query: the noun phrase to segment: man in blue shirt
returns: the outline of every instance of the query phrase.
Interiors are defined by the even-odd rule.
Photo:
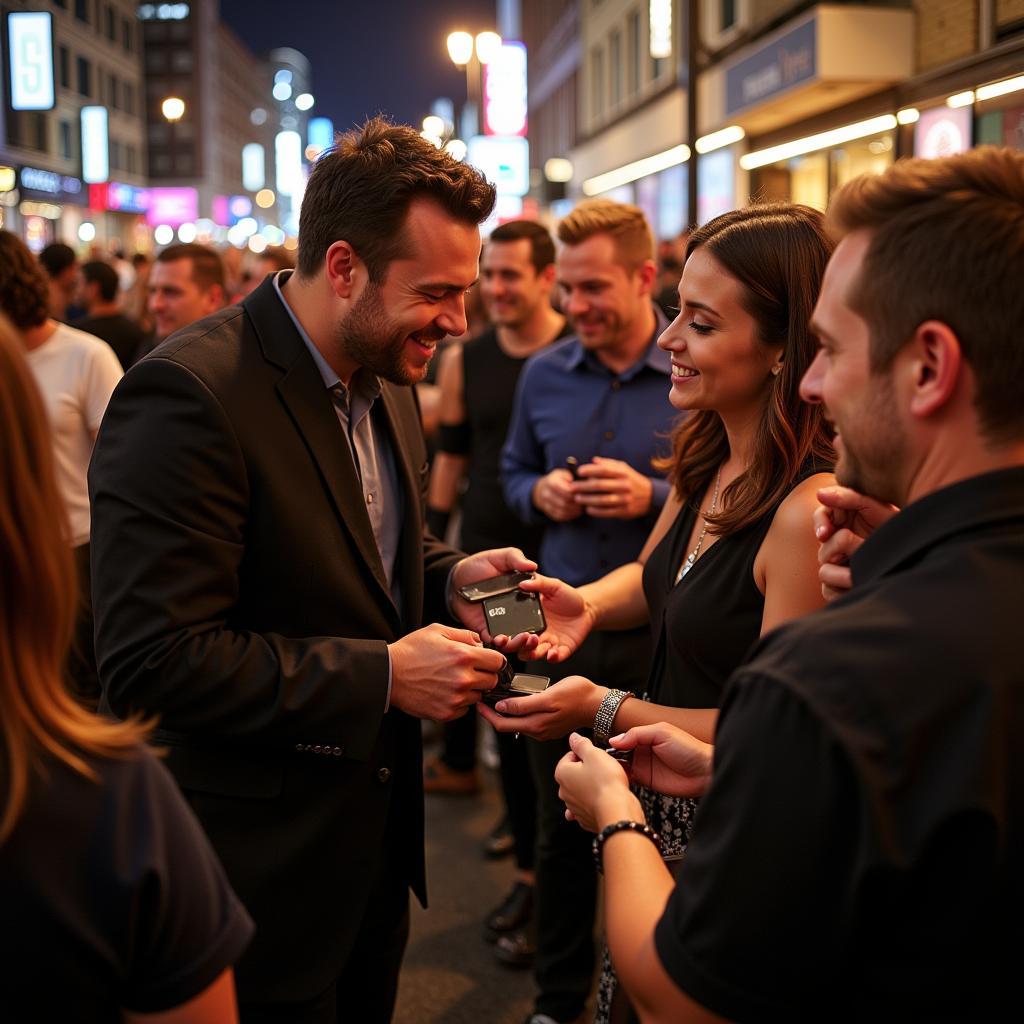
[[[563,245],[556,268],[563,308],[577,333],[530,358],[520,378],[509,436],[501,460],[507,504],[526,522],[546,526],[539,559],[542,571],[577,586],[590,582],[637,557],[669,493],[669,483],[652,469],[652,459],[666,452],[674,412],[668,401],[670,362],[654,343],[667,323],[650,298],[656,274],[651,231],[639,208],[606,200],[584,202],[559,224],[558,235]],[[532,1024],[573,1021],[582,1013],[591,986],[594,962],[593,935],[596,881],[587,837],[565,820],[552,772],[567,748],[566,739],[529,744],[531,767],[538,792],[537,922],[535,972],[539,990]],[[651,654],[647,627],[637,630],[592,634],[574,656],[558,666],[546,666],[559,676],[595,674],[621,690],[641,690]],[[571,457],[578,464],[578,481],[566,464]]]

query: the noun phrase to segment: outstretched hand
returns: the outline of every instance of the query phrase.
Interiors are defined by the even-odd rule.
[[[566,820],[576,820],[587,831],[596,832],[612,822],[624,819],[643,821],[643,812],[638,800],[630,790],[627,777],[620,764],[577,732],[570,736],[570,752],[563,757],[556,768],[555,778],[559,785],[559,798],[566,804]]]
[[[588,727],[592,724],[598,708],[608,690],[581,676],[569,676],[555,683],[542,692],[531,696],[506,698],[497,702],[493,711],[488,706],[480,705],[479,712],[498,732],[519,733],[538,740],[561,738],[577,728]]]
[[[629,772],[633,782],[667,795],[681,797],[698,797],[703,795],[711,781],[714,746],[672,725],[663,722],[651,725],[635,727],[610,739],[610,746],[617,750],[634,750]]]
[[[819,542],[819,577],[824,598],[831,600],[847,592],[852,586],[849,564],[853,554],[870,534],[899,511],[895,506],[879,502],[847,487],[837,485],[817,490],[819,504],[813,515],[815,534]]]
[[[537,568],[537,564],[526,557],[520,549],[511,547],[484,551],[464,558],[457,563],[452,573],[450,603],[453,612],[466,627],[479,633],[488,644],[495,641],[487,629],[487,623],[481,602],[468,602],[459,595],[459,588],[511,572],[531,572]],[[533,635],[520,634],[514,638],[503,637],[502,653],[518,653],[522,656],[529,656],[527,652],[536,647],[537,641]]]
[[[546,624],[545,630],[536,636],[535,642],[524,649],[511,648],[506,637],[499,636],[495,638],[495,647],[507,653],[517,653],[522,659],[543,659],[552,663],[563,662],[577,650],[591,630],[593,623],[593,613],[577,589],[557,579],[536,574],[533,578],[522,583],[520,589],[540,596]]]

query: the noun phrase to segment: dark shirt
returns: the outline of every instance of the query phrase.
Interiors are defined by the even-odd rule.
[[[852,559],[854,590],[822,611],[783,626],[766,637],[728,685],[716,737],[714,781],[699,811],[679,882],[656,929],[656,946],[666,970],[690,997],[731,1020],[1002,1020],[995,1008],[1015,1005],[1024,906],[1021,869],[1024,859],[1024,672],[1020,656],[1019,624],[1024,595],[1024,468],[974,477],[917,500],[877,531]]]
[[[148,1014],[178,1006],[200,994],[238,959],[252,936],[253,924],[233,893],[203,833],[166,769],[142,749],[121,758],[83,757],[100,781],[85,778],[54,758],[47,758],[45,779],[34,778],[28,805],[9,839],[0,848],[0,1016],[6,1021],[121,1021],[121,1007]]]
[[[141,328],[134,320],[120,314],[104,316],[86,316],[74,321],[71,326],[96,336],[107,342],[114,351],[124,370],[131,366],[137,351],[145,336],[145,332]]]
[[[515,410],[500,465],[508,504],[524,522],[545,525],[539,561],[542,571],[574,585],[584,584],[637,557],[669,493],[669,483],[652,469],[652,459],[669,451],[668,435],[677,414],[669,402],[670,356],[654,344],[667,323],[656,309],[656,326],[649,345],[636,364],[616,375],[572,336],[532,356],[524,368],[517,387]],[[553,523],[532,504],[532,490],[537,480],[556,467],[564,467],[567,456],[576,456],[580,466],[598,456],[622,460],[653,480],[652,506],[646,516],[629,520],[604,519],[584,515],[566,523]]]

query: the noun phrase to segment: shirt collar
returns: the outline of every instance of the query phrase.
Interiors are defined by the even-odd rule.
[[[658,338],[668,326],[668,322],[663,312],[656,305],[652,304],[652,309],[655,315],[655,325],[651,338],[643,355],[629,368],[617,375],[620,380],[627,381],[633,378],[645,367],[667,376],[671,375],[671,357],[669,353],[658,348],[656,343]],[[573,341],[572,349],[568,354],[567,368],[574,371],[585,362],[589,365],[610,372],[597,358],[595,354],[587,351],[577,337]]]
[[[292,275],[293,270],[282,270],[273,275],[272,282],[277,295],[296,329],[311,355],[323,380],[325,386],[329,391],[339,387],[347,391],[339,376],[328,363],[299,321],[283,293],[282,286]],[[352,390],[361,392],[371,402],[381,393],[381,383],[377,376],[365,370],[358,370],[352,381],[355,386]]]
[[[851,560],[851,571],[856,586],[875,581],[931,547],[955,535],[995,525],[1001,522],[1024,521],[1024,467],[1014,467],[972,477],[940,489],[913,502],[876,530],[854,554]]]

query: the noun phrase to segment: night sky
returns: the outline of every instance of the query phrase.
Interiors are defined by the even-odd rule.
[[[495,0],[221,0],[221,17],[257,55],[279,46],[292,46],[310,59],[316,104],[311,114],[330,117],[339,131],[382,111],[396,120],[419,125],[435,97],[446,96],[454,100],[457,111],[465,98],[465,72],[451,63],[445,44],[446,35],[457,28],[473,32],[495,28]]]

